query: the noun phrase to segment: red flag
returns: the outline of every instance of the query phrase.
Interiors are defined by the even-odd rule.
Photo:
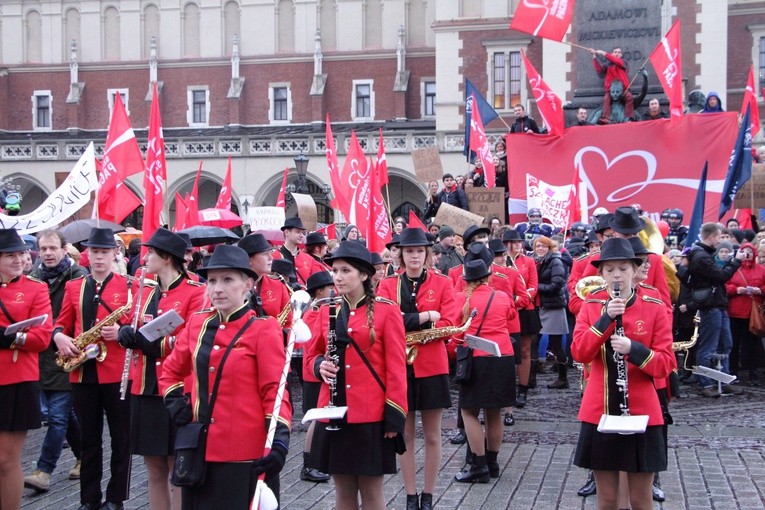
[[[337,239],[336,223],[333,223],[321,228],[316,231],[322,233],[329,239]]]
[[[739,225],[739,229],[753,229],[752,220],[752,209],[745,208],[743,209],[735,209],[733,217],[737,221]]]
[[[557,135],[562,133],[565,125],[561,99],[556,95],[544,81],[541,76],[536,70],[527,57],[525,51],[522,50],[521,53],[526,70],[529,82],[538,108],[543,119],[551,134]]]
[[[760,130],[760,125],[759,108],[757,102],[755,87],[754,67],[752,64],[750,71],[741,108],[741,113],[742,117],[745,115],[747,106],[750,106],[750,115],[751,135],[753,139]]]
[[[670,101],[670,109],[671,117],[681,117],[683,113],[682,74],[682,67],[680,45],[680,22],[678,19],[659,43],[649,57],[665,92]]]
[[[288,177],[289,167],[285,167],[283,178],[279,194],[277,198],[275,206],[278,207],[282,207],[286,209],[286,189]]]
[[[409,214],[408,227],[415,228],[419,228],[428,233],[428,230],[414,211],[415,210],[410,210]]]
[[[348,189],[350,193],[347,197],[348,203],[348,213],[344,214],[349,223],[357,226],[360,232],[365,232],[369,220],[367,215],[369,204],[369,165],[354,131],[352,130],[349,150],[345,160],[340,179],[341,183],[347,183]]]
[[[99,216],[119,224],[131,213],[142,204],[141,200],[122,182],[110,192],[111,199],[107,201],[99,211]]]
[[[330,122],[329,113],[326,116],[326,155],[328,170],[330,177],[330,182],[335,198],[331,201],[331,205],[334,209],[339,210],[348,220],[349,214],[349,202],[342,184],[336,148]]]
[[[489,188],[495,187],[495,169],[490,145],[485,133],[485,131],[478,108],[472,112],[471,125],[470,149],[475,152],[477,157],[481,158],[485,175],[485,180]],[[473,104],[476,104],[475,96],[473,96]]]
[[[231,156],[229,156],[227,170],[224,180],[215,208],[228,211],[231,209],[231,197],[232,193],[231,178],[232,167],[231,166]]]
[[[146,165],[143,182],[144,190],[146,194],[143,215],[141,243],[146,243],[163,223],[162,214],[166,182],[166,165],[162,124],[156,82],[153,87],[149,129],[148,135]],[[142,246],[141,254],[145,255],[147,247]]]
[[[175,206],[176,218],[174,231],[176,232],[182,230],[186,228],[186,219],[188,211],[188,207],[186,201],[182,198],[180,194],[176,192],[175,197]]]
[[[570,229],[574,223],[581,220],[581,213],[579,205],[579,193],[581,180],[578,166],[574,172],[574,178],[569,196],[568,216],[567,225],[567,229]]]
[[[376,182],[379,187],[386,186],[389,182],[389,178],[388,174],[387,161],[385,153],[385,149],[382,128],[380,128],[380,132],[376,165],[378,174],[378,178]]]
[[[198,201],[198,189],[202,168],[203,162],[200,161],[198,169],[191,194],[187,194],[185,199],[187,207],[187,216],[185,222],[185,229],[194,226],[199,225],[198,210],[199,212]]]
[[[379,174],[376,168],[376,163],[372,162],[372,170],[368,172],[370,184],[371,198],[368,211],[370,220],[366,236],[369,249],[372,252],[381,253],[386,247],[385,245],[391,241],[392,237],[392,232],[389,217],[386,210],[381,191],[381,186],[377,181]]]
[[[544,38],[562,41],[570,25],[574,6],[574,0],[524,0],[518,5],[509,28]]]

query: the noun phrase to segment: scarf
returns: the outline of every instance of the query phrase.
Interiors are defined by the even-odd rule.
[[[57,279],[67,270],[73,265],[73,261],[67,254],[54,268],[49,268],[42,263],[39,267],[39,271],[40,279],[50,284]]]

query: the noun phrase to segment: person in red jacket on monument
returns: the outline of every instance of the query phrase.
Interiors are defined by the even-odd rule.
[[[0,508],[16,509],[20,507],[24,484],[24,476],[22,470],[22,450],[28,430],[41,428],[38,354],[46,350],[50,342],[52,327],[52,313],[47,284],[23,275],[24,255],[28,248],[15,229],[0,229],[0,332],[0,413],[0,504]],[[42,315],[48,315],[43,324],[12,334],[6,334],[6,328],[15,323]]]
[[[593,64],[597,73],[605,76],[604,83],[605,93],[603,101],[603,107],[602,116],[600,122],[605,123],[609,123],[611,119],[611,87],[614,82],[620,82],[623,90],[622,96],[625,103],[625,117],[631,119],[634,117],[634,97],[629,90],[630,81],[627,73],[628,66],[622,57],[623,53],[621,47],[614,47],[611,53],[591,48],[588,51],[593,55]],[[597,57],[602,57],[602,63]]]

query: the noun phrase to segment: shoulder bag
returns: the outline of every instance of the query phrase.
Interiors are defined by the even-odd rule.
[[[456,347],[456,355],[455,374],[454,381],[461,384],[465,384],[470,382],[472,376],[473,354],[473,348],[463,344]],[[480,332],[496,291],[492,291],[491,295],[489,299],[481,320],[481,324],[475,334],[475,336],[480,336]]]

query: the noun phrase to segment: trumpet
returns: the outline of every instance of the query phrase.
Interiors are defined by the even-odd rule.
[[[418,354],[418,346],[427,344],[435,341],[441,339],[466,332],[477,312],[477,308],[474,308],[465,323],[461,326],[450,326],[439,328],[433,328],[406,333],[406,354],[407,364],[412,365]]]
[[[575,288],[576,295],[582,300],[586,300],[588,295],[593,291],[598,288],[605,286],[605,280],[600,276],[588,276],[580,279]]]
[[[282,328],[285,326],[289,315],[292,310],[291,308],[290,301],[288,301],[280,312],[276,318]],[[294,295],[292,289],[284,277],[284,276],[278,273],[274,273],[286,287],[290,296]]]

